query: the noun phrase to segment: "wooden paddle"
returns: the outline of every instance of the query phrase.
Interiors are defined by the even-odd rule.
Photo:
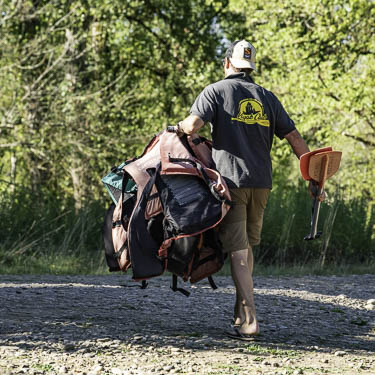
[[[316,194],[314,195],[312,211],[311,228],[309,235],[305,236],[304,240],[312,240],[321,236],[322,232],[317,232],[317,226],[321,202],[319,198],[323,193],[325,181],[337,172],[341,160],[342,152],[338,151],[332,151],[332,147],[326,147],[328,148],[319,149],[302,155],[300,159],[300,169],[302,176],[306,180],[312,180],[318,183],[318,188]]]

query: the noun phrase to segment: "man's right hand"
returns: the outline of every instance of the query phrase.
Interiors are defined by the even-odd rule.
[[[177,132],[177,127],[175,126],[167,126],[167,130],[166,128],[167,132],[177,133],[175,132]]]
[[[167,131],[169,132],[173,132],[177,134],[177,136],[181,137],[182,135],[183,137],[184,133],[181,129],[179,125],[179,122],[178,125],[174,126],[167,126]]]
[[[319,184],[318,182],[314,180],[310,180],[309,183],[309,193],[310,195],[313,199],[318,198],[321,202],[325,200],[326,198],[326,194],[324,190],[324,188],[320,195],[318,195],[319,193]]]

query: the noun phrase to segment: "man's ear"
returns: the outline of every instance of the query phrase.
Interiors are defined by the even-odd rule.
[[[230,65],[230,63],[229,58],[225,58],[225,68],[228,69],[229,69]]]

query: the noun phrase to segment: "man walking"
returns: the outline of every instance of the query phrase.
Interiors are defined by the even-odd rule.
[[[263,215],[272,183],[272,168],[270,155],[274,134],[281,139],[286,138],[298,158],[309,150],[292,121],[277,98],[273,93],[254,83],[250,75],[256,68],[256,51],[252,44],[244,40],[233,42],[227,50],[224,61],[224,79],[206,87],[197,98],[190,111],[190,115],[177,125],[179,132],[189,134],[195,133],[208,121],[211,125],[213,148],[213,159],[218,170],[225,179],[231,192],[233,206],[220,224],[219,235],[222,242],[224,252],[229,252],[232,276],[236,289],[236,301],[234,311],[234,326],[229,335],[241,339],[250,339],[260,331],[257,319],[253,293],[253,257],[252,246],[260,243]]]

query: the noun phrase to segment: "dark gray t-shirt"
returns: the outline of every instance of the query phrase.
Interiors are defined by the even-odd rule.
[[[245,73],[237,73],[229,76],[222,80],[208,86],[202,91],[191,108],[190,113],[198,116],[205,122],[210,122],[213,145],[213,156],[217,169],[226,180],[229,187],[241,187],[272,188],[272,167],[270,154],[274,133],[281,139],[296,127],[275,95],[271,92],[254,83]]]

